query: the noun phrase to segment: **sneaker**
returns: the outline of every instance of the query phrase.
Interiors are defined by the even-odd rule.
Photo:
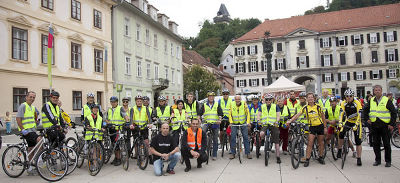
[[[233,154],[229,154],[229,159],[234,159],[235,157],[235,155]]]
[[[281,161],[280,157],[277,157],[277,163],[280,164],[281,162]]]
[[[283,155],[288,155],[289,154],[288,151],[283,151]]]
[[[217,158],[216,157],[212,157],[212,160],[215,161],[216,161]]]
[[[352,157],[355,158],[356,158],[357,153],[354,151],[353,152]]]
[[[318,162],[323,165],[325,164],[325,162],[323,158],[321,156],[319,159],[318,157]]]
[[[175,174],[174,170],[167,170],[166,172],[170,174]]]
[[[357,166],[362,166],[361,158],[357,158]]]
[[[247,159],[252,159],[252,155],[251,154],[247,154]]]
[[[199,164],[198,163],[197,168],[202,168],[202,166],[203,165]]]
[[[307,159],[304,164],[304,167],[308,167],[309,165],[309,159]]]
[[[337,158],[341,158],[342,156],[342,149],[338,149],[337,156]]]

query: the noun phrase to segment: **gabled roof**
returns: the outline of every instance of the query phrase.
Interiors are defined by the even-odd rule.
[[[282,37],[294,32],[300,28],[321,33],[326,32],[372,27],[393,25],[400,24],[400,3],[396,4],[393,4],[377,6],[346,10],[300,16],[296,16],[289,18],[270,20],[266,20],[261,24],[256,27],[239,38],[233,41],[233,43],[260,39],[264,37],[264,31],[270,31],[270,38]]]
[[[229,18],[230,15],[225,5],[222,3],[220,6],[218,13],[217,11],[217,16],[221,16],[220,15],[224,16],[228,16]]]

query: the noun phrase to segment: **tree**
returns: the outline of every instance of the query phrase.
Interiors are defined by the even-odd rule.
[[[202,99],[206,97],[208,91],[212,91],[216,92],[216,91],[221,89],[220,85],[214,75],[202,67],[198,65],[193,65],[187,73],[183,75],[184,81],[184,93],[186,94],[190,92],[191,92],[195,93],[197,90],[199,99]]]
[[[325,11],[325,7],[323,6],[318,6],[310,10],[307,10],[304,14],[304,15],[315,14],[320,13],[324,13]]]
[[[371,6],[381,5],[399,3],[400,1],[400,0],[333,0],[329,5],[329,9],[326,9],[322,6],[318,6],[310,10],[307,10],[304,14],[306,15],[318,13],[322,13],[326,12],[343,10],[350,9],[366,7]]]

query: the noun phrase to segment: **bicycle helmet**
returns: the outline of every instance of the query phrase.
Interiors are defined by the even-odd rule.
[[[130,98],[126,97],[125,96],[122,100],[122,101],[126,100],[130,101]]]
[[[59,92],[55,91],[52,91],[50,95],[50,97],[57,96],[55,97],[60,97],[60,96]]]
[[[330,102],[337,101],[337,98],[335,97],[330,97]]]
[[[272,94],[268,93],[264,95],[264,98],[267,99],[273,99],[274,98]]]
[[[93,105],[92,108],[96,108],[100,109],[100,105]]]
[[[259,97],[257,95],[253,95],[249,98],[251,98],[251,100],[257,99],[258,101]]]
[[[149,101],[150,100],[148,96],[143,96],[142,99],[145,100]]]
[[[207,94],[207,98],[209,96],[215,96],[215,93],[211,91],[210,90]]]
[[[299,95],[299,97],[306,97],[306,93],[305,92],[301,92]]]
[[[226,88],[225,87],[222,91],[222,94],[229,94],[231,92]]]
[[[135,98],[135,100],[143,99],[144,98],[140,95],[137,95]]]
[[[111,98],[110,96],[110,102],[114,102],[118,101],[118,98],[116,96],[112,96]]]
[[[347,89],[344,93],[345,96],[354,96],[355,92],[351,89],[349,89],[351,88]]]
[[[163,96],[159,96],[158,99],[160,101],[165,101],[167,99]]]
[[[95,95],[94,94],[90,92],[90,93],[87,94],[87,97],[93,97],[94,99]]]

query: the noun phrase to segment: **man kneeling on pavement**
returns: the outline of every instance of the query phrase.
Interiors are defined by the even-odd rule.
[[[202,168],[202,163],[207,161],[208,157],[205,150],[207,149],[207,137],[205,132],[200,128],[199,127],[199,120],[197,119],[193,119],[192,118],[190,126],[192,126],[186,130],[183,134],[182,138],[181,139],[181,153],[186,166],[185,170],[183,171],[187,172],[191,170],[191,166],[190,159],[188,158],[193,158],[197,159],[197,168]]]

